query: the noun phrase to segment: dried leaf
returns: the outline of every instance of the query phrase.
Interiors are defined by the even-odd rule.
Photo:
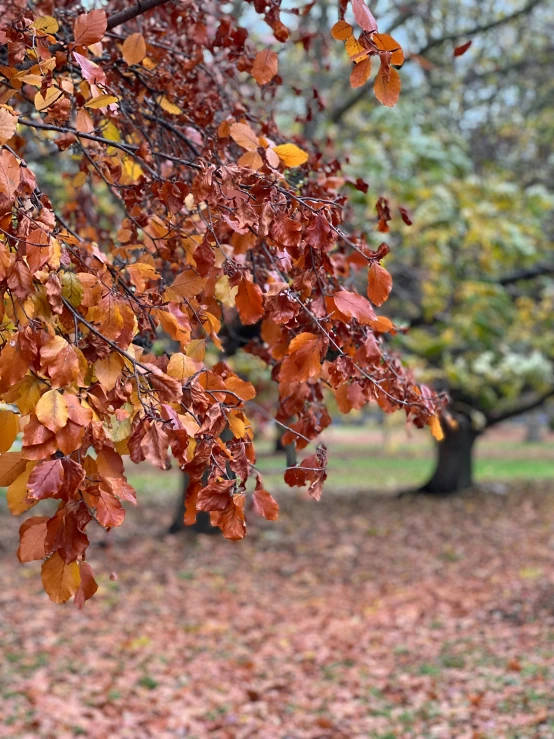
[[[140,64],[146,55],[146,46],[144,38],[141,33],[134,33],[127,37],[124,42],[122,47],[123,57],[126,63],[130,66]]]
[[[77,562],[66,564],[56,551],[42,566],[41,577],[44,588],[50,599],[55,603],[59,604],[67,601],[75,594],[80,584],[80,574]]]
[[[266,49],[257,53],[251,72],[253,77],[260,86],[266,84],[271,81],[278,71],[278,57],[276,53],[270,49]]]

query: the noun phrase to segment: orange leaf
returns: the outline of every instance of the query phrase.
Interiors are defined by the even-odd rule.
[[[242,325],[251,325],[257,323],[262,317],[264,312],[263,295],[261,288],[256,284],[247,279],[242,279],[238,286],[238,291],[236,297],[236,305]]]
[[[296,336],[290,343],[288,350],[288,355],[283,362],[280,372],[279,377],[280,382],[302,382],[312,378],[316,378],[320,376],[321,372],[321,353],[323,346],[322,338],[307,331]]]
[[[353,67],[350,77],[350,83],[352,88],[357,88],[363,86],[370,76],[372,66],[370,57],[367,57]]]
[[[55,603],[59,604],[67,601],[78,590],[80,583],[80,574],[77,561],[67,565],[56,551],[50,558],[43,563],[41,574],[43,586],[50,599]]]
[[[380,34],[376,33],[372,38],[373,42],[379,50],[391,52],[390,64],[394,66],[401,66],[404,62],[404,53],[399,43],[392,37],[388,34]]]
[[[126,38],[123,44],[122,51],[125,62],[130,66],[138,64],[143,60],[146,55],[146,46],[144,38],[141,33],[134,33]]]
[[[0,410],[0,453],[4,453],[9,451],[19,431],[19,416],[13,412],[8,410]]]
[[[307,153],[296,145],[291,143],[287,143],[279,146],[273,147],[272,151],[276,153],[287,168],[299,166],[307,162],[309,157]]]
[[[369,324],[376,319],[376,315],[371,305],[367,299],[356,293],[345,291],[340,291],[334,295],[334,302],[339,311],[349,318],[354,318],[363,324]]]
[[[247,151],[238,159],[237,164],[243,167],[247,167],[251,169],[258,170],[263,166],[263,161],[260,155],[257,151]]]
[[[431,416],[429,420],[429,426],[432,434],[435,439],[440,442],[444,439],[444,434],[439,418],[436,416]]]
[[[202,290],[206,282],[206,278],[200,276],[190,269],[179,273],[171,285],[164,291],[164,300],[177,300],[180,298],[188,299],[197,296]]]
[[[83,46],[89,46],[102,40],[107,28],[107,18],[105,10],[93,10],[88,13],[79,15],[75,21],[74,30],[75,44]]]
[[[25,470],[28,460],[23,456],[22,452],[9,452],[4,454],[0,455],[0,487],[7,487],[13,483]]]
[[[4,194],[10,199],[19,185],[21,173],[20,166],[15,156],[7,150],[3,150],[0,155],[0,194]]]
[[[240,146],[249,151],[255,151],[260,146],[257,135],[249,125],[242,123],[235,123],[230,124],[230,137]]]
[[[7,110],[4,108],[0,108],[0,144],[5,144],[15,134],[17,122],[17,117],[13,115]]]
[[[338,20],[331,29],[331,33],[334,39],[345,41],[352,35],[353,31],[352,26],[348,23],[343,20]]]
[[[266,84],[271,81],[278,71],[278,57],[276,53],[270,49],[266,49],[257,53],[251,72],[253,77],[260,86]]]
[[[387,300],[392,288],[392,279],[388,271],[377,262],[375,261],[371,263],[368,272],[368,280],[367,293],[369,298],[375,305],[380,306]]]
[[[52,432],[56,433],[66,425],[68,418],[68,409],[65,399],[62,394],[55,390],[50,390],[43,395],[38,402],[35,410],[38,420]]]
[[[399,98],[401,87],[401,81],[399,73],[393,68],[389,68],[386,73],[382,63],[374,84],[374,93],[378,100],[385,106],[392,107],[395,105]]]

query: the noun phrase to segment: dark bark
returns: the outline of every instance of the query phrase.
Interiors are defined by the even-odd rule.
[[[464,417],[459,420],[458,429],[451,429],[444,423],[445,438],[437,446],[437,462],[436,467],[429,481],[420,488],[419,492],[437,495],[450,495],[471,487],[473,483],[473,450],[475,441],[479,434],[472,426],[470,419]]]
[[[172,534],[176,534],[186,529],[189,529],[197,533],[208,534],[217,533],[218,529],[210,524],[210,514],[202,511],[197,511],[196,523],[190,526],[185,526],[184,521],[186,494],[190,478],[187,473],[183,473],[182,480],[182,489],[176,507],[173,521],[169,529],[168,533]]]

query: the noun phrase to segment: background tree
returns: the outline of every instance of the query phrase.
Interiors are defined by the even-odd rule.
[[[311,24],[321,46],[309,45],[308,56],[326,50],[320,70],[310,76],[310,63],[306,61],[297,85],[303,90],[299,108],[322,73],[336,82],[310,104],[310,131],[328,134],[334,150],[350,160],[344,171],[354,180],[361,174],[368,179],[368,193],[354,193],[360,225],[370,233],[375,222],[382,234],[394,227],[386,266],[394,278],[395,290],[386,311],[411,331],[395,339],[414,357],[413,367],[451,395],[450,415],[456,422],[446,427],[446,438],[439,444],[437,470],[423,489],[428,492],[455,492],[471,484],[473,443],[486,428],[539,406],[554,393],[552,308],[554,264],[552,245],[552,163],[549,151],[552,138],[552,79],[543,73],[553,55],[548,26],[548,4],[538,1],[504,4],[432,0],[422,3],[381,2],[376,6],[383,27],[397,38],[404,49],[402,102],[385,118],[364,87],[344,95],[344,60],[327,41],[329,2]],[[401,207],[407,209],[402,218],[414,224],[401,226]],[[378,248],[380,234],[373,232],[372,245]],[[382,195],[388,199],[375,211],[375,203]],[[302,64],[299,53],[293,64]]]

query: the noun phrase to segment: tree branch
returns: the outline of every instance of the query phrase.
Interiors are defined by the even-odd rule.
[[[138,2],[133,6],[113,15],[108,18],[107,26],[107,30],[111,30],[116,27],[123,24],[132,19],[152,9],[173,0],[138,0]]]
[[[515,417],[538,408],[547,400],[551,397],[554,397],[554,388],[552,388],[543,394],[502,413],[492,414],[486,416],[486,428],[488,428]]]
[[[427,45],[417,52],[419,56],[423,55],[431,49],[450,41],[455,41],[461,38],[465,38],[481,34],[505,24],[521,16],[529,13],[543,1],[541,0],[530,0],[523,8],[511,14],[482,25],[476,26],[470,29],[463,30],[440,38],[431,40]]]
[[[505,286],[512,284],[521,280],[533,279],[534,278],[546,275],[554,274],[554,263],[540,263],[532,267],[526,269],[522,269],[506,275],[497,280],[498,284]]]

